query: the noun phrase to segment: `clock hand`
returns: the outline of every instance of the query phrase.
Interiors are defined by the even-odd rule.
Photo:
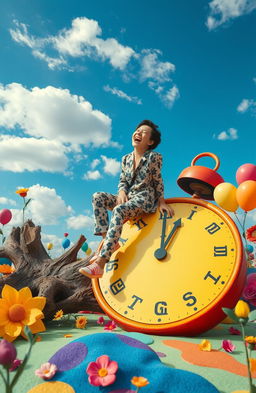
[[[172,230],[168,236],[164,244],[165,249],[166,248],[171,238],[178,228],[181,227],[181,218],[180,218],[174,222],[174,226]]]
[[[180,226],[181,228],[181,218],[180,218],[174,222],[174,225],[166,240],[167,241],[164,241],[165,237],[166,223],[166,217],[164,214],[164,220],[162,230],[161,239],[161,243],[160,248],[155,251],[154,256],[159,260],[164,259],[167,254],[166,247],[167,247],[169,243],[171,238],[177,230]]]

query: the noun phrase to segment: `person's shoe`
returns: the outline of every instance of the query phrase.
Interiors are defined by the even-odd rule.
[[[100,278],[103,276],[104,270],[95,262],[94,262],[90,265],[79,269],[79,272],[87,277],[92,278]]]

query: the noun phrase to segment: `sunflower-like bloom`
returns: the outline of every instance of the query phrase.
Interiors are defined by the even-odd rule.
[[[76,318],[76,322],[75,324],[76,328],[84,329],[86,326],[87,322],[87,318],[83,316],[78,316],[80,317]]]
[[[2,298],[0,298],[0,336],[10,342],[16,339],[21,333],[25,338],[24,328],[27,324],[33,334],[40,332],[45,331],[45,327],[41,319],[45,317],[42,311],[46,302],[46,297],[32,297],[31,291],[27,286],[18,291],[14,288],[8,285],[4,285],[2,292]]]
[[[131,381],[132,384],[139,388],[142,387],[143,387],[149,384],[149,380],[148,382],[147,378],[143,377],[139,376],[141,377],[134,376]]]

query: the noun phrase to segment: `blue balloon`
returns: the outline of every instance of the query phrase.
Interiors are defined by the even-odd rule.
[[[65,238],[62,242],[62,247],[65,249],[69,247],[70,245],[70,240],[67,238]]]
[[[246,250],[248,253],[252,253],[254,250],[253,246],[252,245],[248,245],[246,246]]]
[[[86,252],[88,248],[88,246],[87,242],[84,242],[81,248],[82,251]]]
[[[5,265],[3,264],[11,266],[12,265],[12,261],[8,258],[0,258],[0,265]]]

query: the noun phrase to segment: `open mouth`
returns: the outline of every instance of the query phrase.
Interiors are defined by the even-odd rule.
[[[141,142],[141,138],[138,136],[134,136],[134,141],[137,142]]]

